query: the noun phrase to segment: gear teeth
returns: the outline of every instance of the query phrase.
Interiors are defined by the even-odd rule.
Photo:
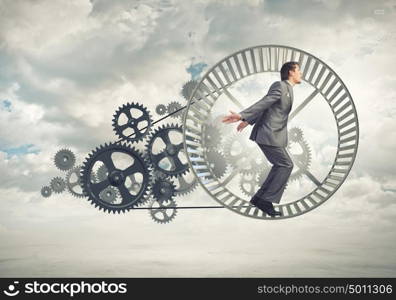
[[[76,160],[75,154],[70,150],[65,148],[63,148],[56,153],[53,158],[55,166],[60,170],[63,171],[67,171],[71,169],[74,165]]]
[[[113,125],[113,130],[118,137],[122,140],[132,143],[138,142],[144,140],[149,133],[152,129],[153,118],[147,108],[137,102],[133,101],[126,104],[124,104],[114,113],[112,125]],[[138,129],[136,123],[129,126],[134,129],[134,135],[126,135],[123,133],[126,128],[121,129],[118,123],[118,119],[122,113],[126,113],[126,111],[130,111],[132,108],[136,108],[142,112],[144,117],[141,121],[140,119],[139,122],[146,122],[148,123],[144,131]]]
[[[56,193],[60,193],[64,191],[66,187],[66,185],[64,179],[60,177],[54,177],[51,181],[50,185],[53,192],[54,191]]]
[[[147,192],[150,186],[151,172],[140,150],[132,146],[129,146],[127,142],[120,143],[106,142],[105,144],[98,147],[99,150],[91,152],[91,157],[84,162],[81,174],[82,176],[82,188],[90,203],[104,211],[109,213],[114,212],[123,213],[130,210],[138,204]],[[90,170],[95,164],[97,160],[96,157],[105,151],[118,152],[122,152],[131,156],[141,164],[144,170],[143,174],[144,178],[139,193],[139,197],[128,202],[126,207],[117,207],[117,204],[107,204],[102,201],[99,194],[91,190],[91,186],[87,184]],[[117,188],[115,188],[116,197],[120,195]],[[113,170],[107,170],[110,172]]]

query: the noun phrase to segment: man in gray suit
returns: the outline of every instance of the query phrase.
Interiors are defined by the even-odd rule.
[[[272,203],[279,203],[294,165],[286,150],[288,142],[287,127],[288,116],[291,110],[293,102],[293,85],[301,83],[302,74],[297,62],[292,61],[284,64],[280,71],[281,81],[276,81],[271,85],[267,94],[261,99],[249,107],[239,113],[232,112],[223,118],[222,122],[227,123],[231,123],[241,121],[236,130],[241,131],[248,125],[254,125],[249,139],[256,142],[266,157],[271,162],[272,167],[265,181],[260,188],[252,198],[250,202],[265,212],[272,217],[283,214],[275,210]]]

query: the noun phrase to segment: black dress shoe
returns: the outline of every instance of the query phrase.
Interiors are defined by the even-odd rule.
[[[274,209],[270,209],[267,211],[265,212],[272,217],[278,216],[282,216],[282,213],[278,211],[277,211]]]
[[[278,211],[275,210],[271,202],[258,198],[260,197],[254,196],[253,197],[250,201],[253,205],[257,207],[264,212],[272,217],[278,216],[282,216],[282,213]]]

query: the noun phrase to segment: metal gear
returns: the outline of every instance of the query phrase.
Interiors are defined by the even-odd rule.
[[[252,174],[244,174],[241,176],[240,177],[239,186],[242,192],[246,195],[250,197],[254,195],[257,189],[256,174],[254,173]]]
[[[84,197],[84,194],[81,185],[82,184],[81,179],[81,172],[82,166],[81,165],[77,166],[76,166],[69,171],[66,176],[66,185],[69,192],[74,196],[79,198]],[[95,175],[94,173],[92,178],[91,176],[91,181],[95,182],[96,180]]]
[[[251,174],[260,173],[263,169],[268,168],[268,163],[266,158],[259,149],[256,145],[250,146],[238,135],[234,134],[227,138],[223,146],[223,151],[226,159],[233,167],[237,167],[242,174]]]
[[[220,178],[225,174],[227,167],[227,162],[224,156],[219,152],[215,150],[210,150],[205,152],[206,158],[211,171],[212,171],[215,176],[215,177]]]
[[[107,212],[124,212],[129,210],[136,206],[141,202],[145,201],[144,197],[148,197],[148,191],[151,180],[152,172],[149,167],[149,163],[140,152],[133,147],[128,146],[126,143],[106,143],[98,147],[89,154],[85,161],[81,172],[82,178],[82,184],[83,190],[92,204]],[[96,163],[101,163],[106,165],[108,175],[105,179],[97,183],[91,183],[88,179]],[[128,177],[137,172],[141,178],[141,189],[136,193],[132,193],[126,186],[126,181]],[[124,169],[117,168],[112,156],[113,153],[120,153],[130,159],[133,159],[133,163]],[[100,194],[107,186],[111,186],[117,190],[121,200],[116,202],[110,203],[105,200],[107,197]]]
[[[133,102],[125,104],[117,110],[113,116],[112,125],[115,132],[122,140],[134,143],[143,140],[146,135],[150,132],[153,121],[151,116],[149,112],[145,106]],[[126,116],[127,120],[126,123],[121,124],[119,123],[121,116]],[[132,115],[131,108],[136,115],[136,110],[140,111],[137,117]]]
[[[263,154],[257,155],[252,155],[252,152],[256,150],[251,147],[246,148],[250,150],[245,150],[249,154],[245,157],[242,160],[243,163],[239,163],[238,167],[241,174],[256,174],[262,172],[263,169],[267,169],[268,167],[268,162],[266,158]]]
[[[179,154],[184,153],[184,149],[182,139],[182,127],[179,125],[169,124],[171,125],[164,125],[158,128],[152,133],[146,146],[147,150],[147,155],[154,169],[159,171],[169,176],[173,177],[182,175],[186,173],[189,168],[188,162],[183,163],[180,159]],[[175,145],[171,140],[169,136],[170,132],[175,132],[180,135],[181,142]],[[154,149],[158,146],[157,141],[162,141],[162,146],[165,145],[158,154],[154,154]]]
[[[66,171],[72,168],[73,167],[76,160],[74,153],[71,150],[67,149],[61,149],[55,154],[54,159],[55,166],[59,169],[63,171]]]
[[[181,93],[184,98],[184,99],[188,101],[198,83],[196,80],[190,80],[184,84],[182,88]]]
[[[134,194],[138,193],[142,186],[142,183],[136,178],[135,174],[132,174],[127,177],[129,181],[126,181],[125,185],[128,190]],[[98,168],[97,173],[98,181],[100,182],[106,180],[108,176],[108,172],[106,166],[102,165]],[[138,201],[137,206],[140,206],[148,201],[148,198],[141,198],[139,202]],[[145,157],[143,154],[143,158],[145,159]]]
[[[60,193],[64,191],[66,187],[66,184],[64,179],[60,177],[55,177],[51,180],[50,184],[52,191],[54,191],[56,193]]]
[[[203,144],[206,149],[218,149],[218,148],[222,141],[222,135],[220,129],[216,126],[208,123],[204,123],[202,130],[202,132]]]
[[[301,129],[297,127],[294,127],[289,130],[288,136],[290,136],[290,141],[293,142],[299,142],[303,137],[303,133]]]
[[[164,104],[160,104],[156,106],[156,113],[159,115],[165,115],[167,113],[167,109],[165,105]]]
[[[106,179],[107,177],[107,172],[108,174],[106,166],[104,164],[100,166],[97,170],[96,175],[99,182],[100,182]]]
[[[175,194],[176,196],[180,196],[185,195],[191,192],[196,188],[198,184],[198,180],[197,179],[190,171],[185,175],[175,177],[176,183],[175,181],[176,187]],[[188,181],[186,179],[189,177],[193,179]],[[191,174],[191,176],[187,175]]]
[[[155,222],[163,224],[168,223],[176,217],[177,211],[174,207],[178,206],[174,200],[160,201],[158,201],[154,199],[152,199],[149,206],[150,208],[150,215]]]
[[[46,198],[51,196],[52,192],[52,191],[50,186],[45,186],[44,187],[43,186],[41,190],[41,194],[43,197],[47,197]]]
[[[246,152],[244,151],[246,146],[245,142],[238,136],[234,135],[231,135],[223,144],[223,150],[225,157],[230,164],[234,166],[235,165],[240,161],[245,158],[246,160]],[[234,148],[238,148],[236,152],[236,149]]]
[[[304,170],[306,170],[310,167],[312,157],[311,150],[308,144],[303,137],[298,142],[290,143],[289,143],[287,147],[292,156],[292,160],[295,161],[297,160],[301,166],[301,168],[297,167],[296,164],[289,178],[289,181],[293,181],[298,179],[301,178],[304,173]],[[294,152],[292,148],[293,144],[297,144],[300,149],[300,153],[292,153]]]
[[[175,185],[170,179],[164,178],[158,178],[153,182],[152,187],[152,196],[158,201],[163,201],[172,200],[175,195],[176,186]]]
[[[117,190],[112,186],[108,186],[100,192],[100,196],[102,200],[107,202],[110,203],[114,203],[117,197]]]
[[[178,110],[182,108],[182,106],[179,102],[175,101],[173,101],[169,103],[167,107],[168,114],[169,114],[173,113],[171,116],[173,118],[178,118],[182,116],[183,114],[183,108],[182,110]],[[176,112],[174,113],[172,112]]]

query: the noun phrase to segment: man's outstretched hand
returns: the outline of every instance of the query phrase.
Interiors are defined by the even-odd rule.
[[[231,114],[228,115],[223,118],[222,121],[224,123],[233,123],[241,120],[241,115],[230,110]]]
[[[230,114],[224,117],[222,120],[223,123],[232,123],[236,122],[241,121],[241,115],[230,110]],[[249,123],[245,121],[243,121],[238,124],[237,129],[238,132],[242,131],[245,127],[249,125]]]

